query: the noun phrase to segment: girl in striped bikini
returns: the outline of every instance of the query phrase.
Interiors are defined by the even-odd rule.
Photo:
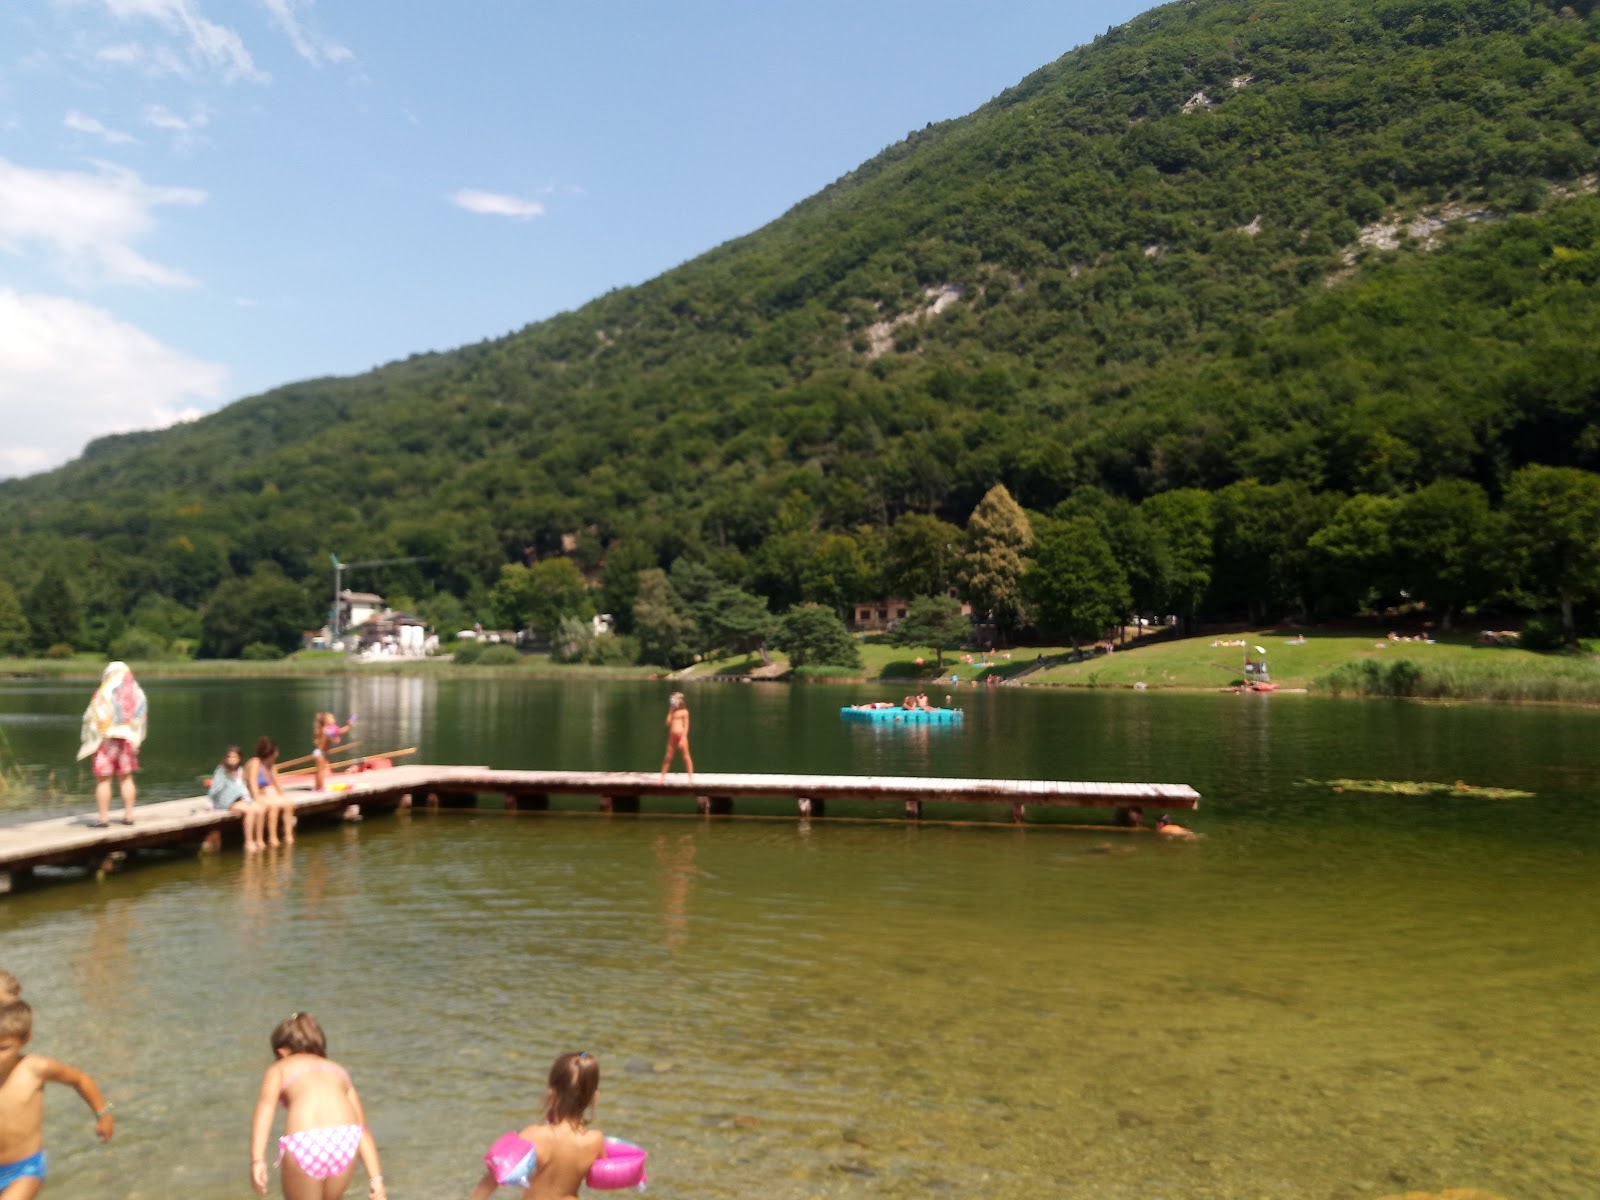
[[[276,1027],[270,1039],[276,1060],[265,1072],[252,1123],[251,1144],[251,1181],[257,1195],[268,1194],[267,1143],[278,1103],[286,1108],[285,1133],[278,1142],[284,1200],[339,1200],[348,1188],[358,1154],[369,1179],[369,1200],[386,1200],[376,1145],[366,1126],[361,1101],[344,1068],[326,1057],[326,1038],[320,1026],[311,1014],[296,1012]]]

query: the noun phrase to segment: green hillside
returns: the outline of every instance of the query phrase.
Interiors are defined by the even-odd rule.
[[[1600,203],[1592,194],[1600,144],[1600,43],[1594,6],[1478,0],[1200,2],[1162,6],[1057,60],[971,115],[916,132],[768,226],[651,281],[497,340],[343,379],[296,383],[179,428],[103,439],[61,470],[0,485],[0,577],[26,599],[50,565],[82,602],[78,644],[109,643],[142,604],[142,623],[177,631],[261,563],[277,564],[311,622],[328,586],[327,551],[348,559],[424,558],[364,574],[357,585],[407,597],[443,621],[493,616],[489,591],[504,565],[569,552],[627,622],[638,569],[694,560],[778,609],[805,598],[833,604],[903,582],[885,575],[886,534],[908,513],[961,524],[997,482],[1039,518],[1093,517],[1128,577],[1130,603],[1172,611],[1351,611],[1411,595],[1449,604],[1584,605],[1600,588],[1600,568],[1540,592],[1532,550],[1451,591],[1411,577],[1416,545],[1352,555],[1340,527],[1386,529],[1410,498],[1457,480],[1497,512],[1518,469],[1534,464],[1600,471]],[[1173,545],[1147,547],[1126,518],[1134,503],[1178,488],[1218,494],[1203,524],[1212,552],[1188,601],[1172,578]],[[1242,537],[1240,513],[1274,523],[1278,540]],[[1514,528],[1481,540],[1516,545]]]

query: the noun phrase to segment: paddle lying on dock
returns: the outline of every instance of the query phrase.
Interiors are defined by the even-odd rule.
[[[304,763],[312,763],[315,756],[314,754],[307,754],[295,758],[279,761],[278,766],[281,772],[288,767],[296,767]],[[335,747],[328,752],[330,762],[334,754],[346,754],[362,744],[358,738],[349,742]]]
[[[357,763],[367,760],[387,759],[391,760],[417,753],[417,748],[413,746],[374,754],[363,754],[331,765],[345,770],[335,770],[333,774],[344,774]],[[314,774],[315,766],[308,766],[285,772],[280,770],[280,777],[301,777]]]

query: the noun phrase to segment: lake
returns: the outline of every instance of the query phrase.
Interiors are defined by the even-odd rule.
[[[18,974],[37,1013],[34,1048],[88,1069],[117,1104],[117,1140],[100,1148],[78,1097],[57,1088],[46,1113],[54,1196],[245,1200],[249,1115],[274,1024],[296,1008],[316,1013],[362,1092],[393,1198],[466,1196],[490,1140],[534,1115],[551,1058],[582,1049],[602,1059],[597,1125],[651,1150],[651,1191],[659,1197],[1015,1197],[1370,1200],[1406,1192],[1478,1186],[1514,1200],[1589,1199],[1600,1193],[1600,1122],[1596,1122],[1600,713],[1575,710],[1424,706],[1311,698],[967,689],[963,727],[874,727],[840,721],[838,705],[877,694],[857,687],[706,684],[688,691],[700,770],[952,775],[1189,782],[1204,794],[1193,844],[1052,824],[1015,829],[979,810],[939,810],[976,823],[822,820],[715,820],[423,811],[307,831],[291,852],[153,860],[101,882],[49,883],[0,900],[0,964]],[[226,745],[265,732],[304,754],[315,709],[354,710],[368,750],[418,745],[417,760],[531,768],[655,769],[662,750],[667,683],[379,678],[148,681],[152,715],[140,786],[150,800],[193,794]],[[0,731],[32,781],[0,807],[0,823],[93,807],[72,757],[91,682],[0,685]],[[1528,790],[1532,799],[1386,796],[1329,787],[1333,778],[1431,781]]]

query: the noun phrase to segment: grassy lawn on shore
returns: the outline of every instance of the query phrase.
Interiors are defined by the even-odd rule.
[[[1546,654],[1505,646],[1479,645],[1468,635],[1447,636],[1434,643],[1393,641],[1379,633],[1306,631],[1303,644],[1286,632],[1255,631],[1177,640],[1104,655],[1076,663],[1056,665],[1029,677],[1028,684],[1086,687],[1129,687],[1141,682],[1152,688],[1223,689],[1241,680],[1244,645],[1265,647],[1272,680],[1284,688],[1303,688],[1337,694],[1393,695],[1439,698],[1600,703],[1600,660],[1589,654]]]
[[[1025,670],[1041,653],[1047,658],[1068,653],[1068,647],[1030,647],[998,652],[988,657],[969,651],[945,651],[942,668],[937,665],[937,656],[932,649],[894,646],[886,636],[869,634],[857,639],[862,653],[863,667],[836,676],[841,680],[872,680],[912,682],[959,677],[962,682],[980,682],[990,676],[1008,678]],[[684,672],[679,678],[696,679],[739,677],[757,673],[763,665],[759,655],[739,654],[709,659]],[[789,662],[781,652],[769,651],[772,661],[786,670]]]

